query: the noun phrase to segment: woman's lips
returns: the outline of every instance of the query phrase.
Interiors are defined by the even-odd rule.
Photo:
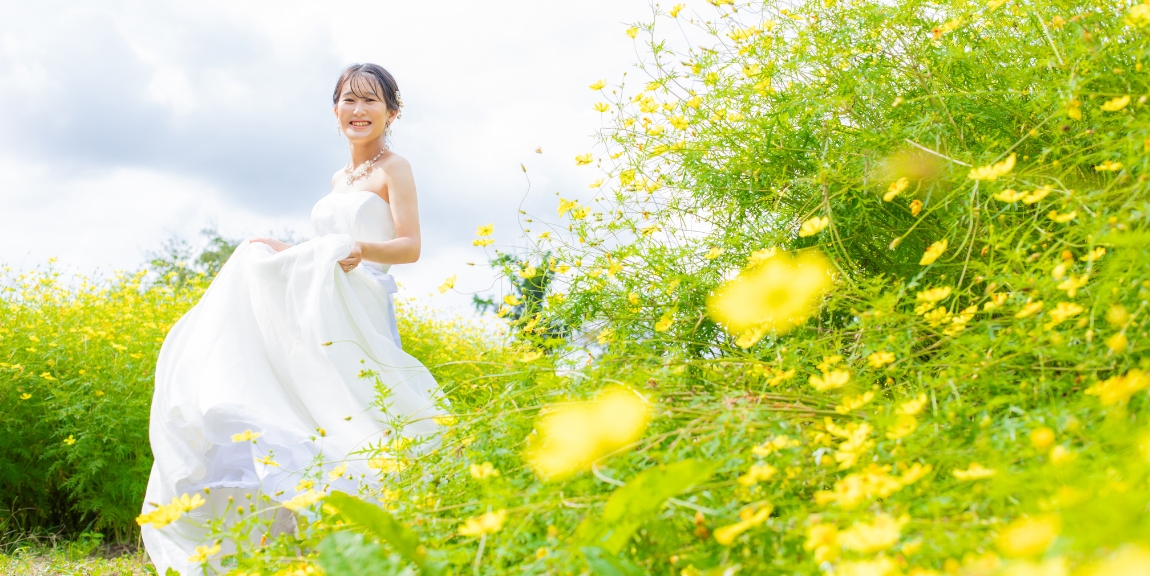
[[[372,123],[369,121],[353,121],[349,123],[351,126],[360,127],[366,127],[370,125]]]

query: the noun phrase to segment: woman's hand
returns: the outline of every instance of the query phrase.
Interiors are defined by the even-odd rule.
[[[362,249],[360,241],[355,241],[348,257],[339,261],[340,266],[345,273],[349,272],[357,266],[362,260]]]
[[[263,243],[269,246],[277,252],[280,252],[294,246],[272,238],[260,237],[249,240],[252,242],[256,242]]]

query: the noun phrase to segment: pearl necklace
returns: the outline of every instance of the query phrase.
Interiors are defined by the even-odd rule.
[[[350,186],[354,182],[367,176],[371,171],[373,163],[381,157],[389,148],[385,145],[375,157],[365,162],[353,170],[352,167],[352,159],[349,160],[343,171],[346,175],[346,184]]]

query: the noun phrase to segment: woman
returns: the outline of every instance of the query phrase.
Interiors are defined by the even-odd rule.
[[[408,162],[387,148],[386,138],[403,105],[395,81],[388,71],[372,63],[347,67],[337,83],[332,102],[340,133],[348,139],[352,159],[332,177],[332,192],[318,201],[311,212],[317,238],[295,246],[268,238],[255,238],[240,245],[197,304],[168,333],[158,359],[149,435],[155,459],[140,520],[146,550],[161,575],[170,567],[185,575],[202,573],[198,562],[192,560],[207,534],[203,522],[227,511],[229,501],[242,504],[256,503],[266,516],[275,515],[272,533],[293,531],[295,517],[286,509],[273,507],[313,488],[357,492],[361,481],[378,487],[379,471],[367,466],[368,457],[397,456],[398,447],[432,440],[436,432],[435,416],[443,414],[436,381],[419,362],[401,350],[394,311],[395,282],[387,272],[389,265],[416,262],[421,249],[415,185]],[[207,500],[175,523],[153,522],[147,514],[185,494],[197,494]]]

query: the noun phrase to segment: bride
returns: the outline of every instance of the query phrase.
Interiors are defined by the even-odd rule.
[[[161,575],[171,568],[184,575],[199,574],[205,558],[213,567],[228,550],[202,544],[208,533],[204,523],[239,506],[256,504],[265,518],[274,514],[272,534],[294,531],[296,517],[281,502],[305,515],[308,508],[290,505],[292,497],[335,489],[356,494],[362,482],[378,487],[380,457],[398,457],[408,442],[433,441],[444,402],[433,377],[417,360],[402,351],[394,310],[395,281],[387,272],[390,265],[417,261],[421,250],[415,183],[409,163],[387,147],[386,138],[403,105],[392,74],[374,64],[350,65],[338,80],[332,100],[339,130],[349,141],[351,160],[332,177],[332,191],[314,205],[311,215],[317,238],[294,246],[268,237],[242,242],[197,304],[176,323],[165,339],[157,363],[149,433],[154,461],[139,522],[146,551]],[[178,522],[162,516],[172,510],[187,512]]]

